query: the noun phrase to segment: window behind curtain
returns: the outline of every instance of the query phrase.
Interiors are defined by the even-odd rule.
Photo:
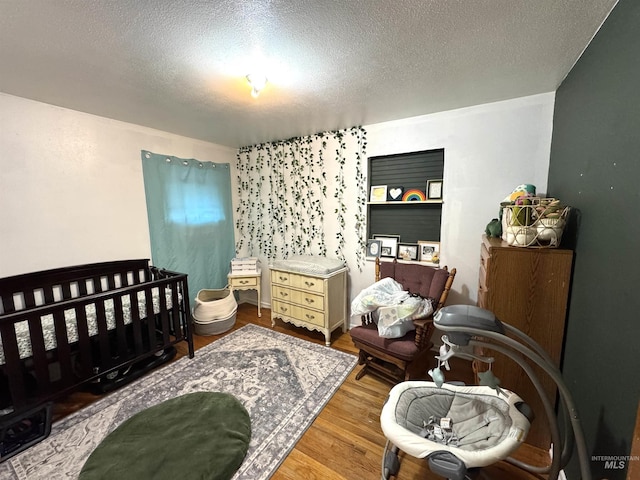
[[[220,164],[151,153],[142,150],[142,163],[153,264],[159,267],[188,274],[190,296],[194,298],[199,290],[207,288],[223,288],[227,283],[227,275],[230,261],[235,255],[235,244],[232,211],[230,170],[229,164]]]

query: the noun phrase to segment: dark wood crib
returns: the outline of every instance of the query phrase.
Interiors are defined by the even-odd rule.
[[[89,264],[25,274],[0,279],[0,462],[47,436],[50,430],[52,401],[82,386],[90,386],[96,393],[108,391],[133,379],[150,369],[173,358],[177,342],[187,342],[190,359],[194,355],[187,275],[149,266],[149,260],[138,259]]]

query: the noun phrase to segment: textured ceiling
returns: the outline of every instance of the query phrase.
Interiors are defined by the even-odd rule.
[[[235,147],[358,125],[365,125],[556,90],[615,4],[616,0],[133,0],[0,0],[0,92]],[[244,76],[264,61],[270,82],[257,100],[252,97]]]

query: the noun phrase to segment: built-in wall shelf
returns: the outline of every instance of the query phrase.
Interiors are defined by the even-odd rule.
[[[367,201],[367,238],[383,234],[400,235],[400,243],[416,243],[420,241],[440,242],[441,219],[443,200],[441,198],[409,201]],[[444,168],[444,149],[372,157],[368,158],[368,193],[372,186],[385,186],[389,189],[401,186],[404,192],[415,189],[420,190],[426,194],[428,180],[443,180]],[[442,187],[446,189],[446,183]]]
[[[431,204],[441,204],[444,202],[440,199],[433,199],[435,200],[413,201],[397,201],[375,202],[367,202],[367,205],[408,205]]]

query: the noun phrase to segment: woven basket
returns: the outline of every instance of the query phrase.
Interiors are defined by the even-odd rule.
[[[237,308],[237,303],[235,297],[228,287],[223,289],[203,289],[199,291],[196,297],[193,312],[194,317],[198,318],[200,322],[205,322],[223,318],[228,318]]]
[[[510,246],[556,248],[560,246],[561,239],[570,209],[570,207],[561,205],[557,199],[536,197],[528,199],[531,203],[526,205],[503,205],[502,222],[503,238]]]

